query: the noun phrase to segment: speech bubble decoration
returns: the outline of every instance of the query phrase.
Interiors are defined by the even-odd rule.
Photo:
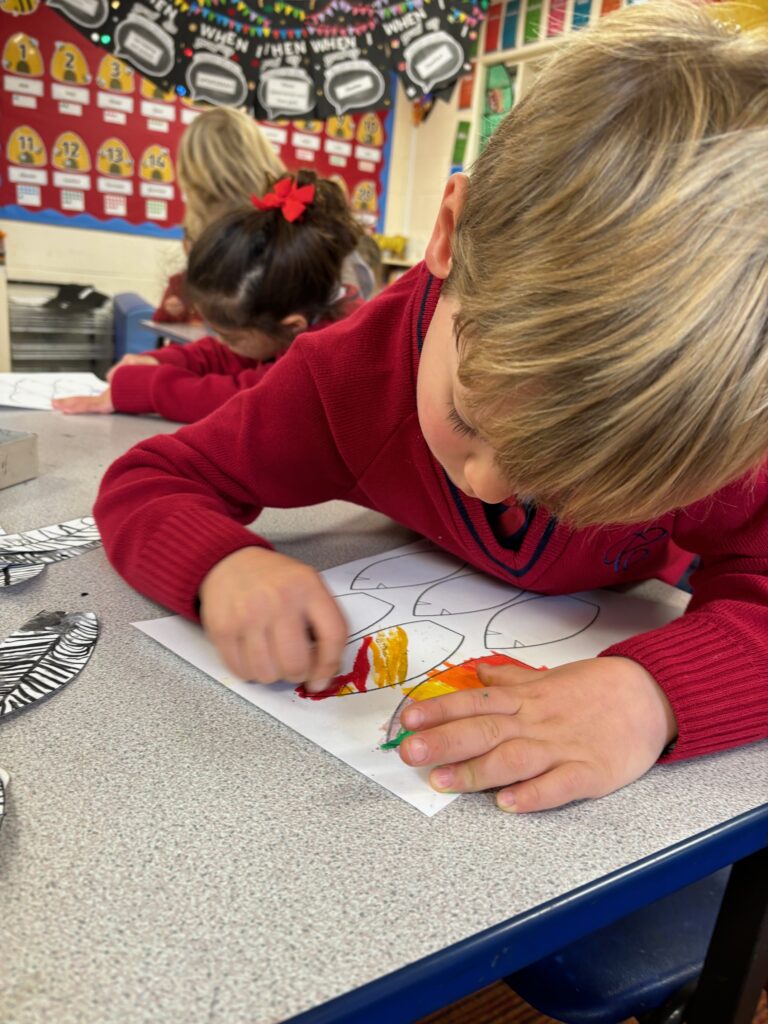
[[[259,103],[266,112],[269,120],[274,120],[281,114],[296,116],[308,113],[312,110],[315,104],[313,81],[308,73],[302,69],[284,67],[265,71],[260,77],[257,94]]]
[[[175,45],[173,39],[161,28],[143,17],[131,16],[117,26],[114,33],[115,55],[127,60],[142,73],[159,77],[167,74],[174,67],[175,53]]]
[[[186,80],[193,101],[203,101],[222,106],[242,106],[248,94],[248,86],[241,68],[225,58],[207,53],[200,53],[195,56],[186,73]]]
[[[338,117],[352,108],[359,109],[372,106],[383,96],[385,89],[384,77],[376,67],[368,60],[350,60],[334,65],[326,72],[324,80],[324,92],[327,99],[333,106]]]
[[[461,45],[444,31],[436,31],[425,34],[406,47],[403,53],[407,74],[425,92],[430,92],[440,83],[452,78],[460,71],[464,62],[464,54]]]
[[[107,0],[48,0],[47,6],[59,10],[74,22],[86,28],[95,28],[101,25],[107,17],[109,9]]]

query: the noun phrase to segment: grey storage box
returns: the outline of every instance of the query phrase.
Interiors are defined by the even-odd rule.
[[[0,429],[0,489],[35,478],[38,474],[37,441],[37,434]]]

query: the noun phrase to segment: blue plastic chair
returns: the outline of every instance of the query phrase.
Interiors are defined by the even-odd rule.
[[[730,871],[726,868],[684,889],[680,890],[609,925],[510,976],[506,980],[515,992],[537,1009],[567,1024],[617,1024],[633,1016],[650,1024],[652,1012],[660,1020],[674,1021],[675,1001],[684,1005],[701,970]],[[666,1006],[664,1017],[658,1011]]]
[[[115,361],[119,361],[124,355],[145,352],[157,347],[158,339],[157,332],[143,326],[141,321],[151,319],[155,308],[137,293],[125,292],[114,296],[114,305]]]
[[[731,868],[724,869],[647,906],[507,977],[506,982],[535,1008],[567,1024],[617,1024],[633,1016],[645,1024],[751,1024],[762,987],[768,988],[768,845],[736,861]]]

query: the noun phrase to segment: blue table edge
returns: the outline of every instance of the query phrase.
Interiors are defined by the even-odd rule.
[[[455,1001],[652,902],[758,850],[768,845],[768,802],[604,876],[307,1011],[286,1019],[283,1024],[404,1024],[413,1021]],[[423,908],[414,907],[414,914],[424,913]]]

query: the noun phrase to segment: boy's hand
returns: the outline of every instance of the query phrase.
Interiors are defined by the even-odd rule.
[[[111,382],[113,376],[120,367],[134,365],[159,365],[159,360],[152,356],[147,354],[125,354],[118,363],[109,370],[106,376],[107,381]]]
[[[225,663],[239,678],[265,683],[281,680],[304,684],[309,692],[321,692],[337,672],[348,629],[344,616],[316,571],[303,563],[265,548],[249,547],[234,552],[215,565],[204,578],[199,590],[201,622]]]
[[[486,689],[471,689],[433,698],[407,708],[401,716],[402,726],[419,733],[404,740],[399,749],[403,760],[412,765],[441,765],[431,773],[430,784],[439,791],[462,792],[504,787],[495,797],[502,810],[533,811],[556,807],[574,800],[605,795],[640,777],[655,763],[665,746],[676,736],[676,722],[667,698],[650,673],[635,661],[620,657],[605,657],[576,662],[544,672],[505,666],[479,666],[478,674]]]
[[[107,414],[115,412],[111,397],[111,388],[107,389],[99,395],[76,396],[52,400],[52,407],[67,414],[77,414],[86,413]]]

